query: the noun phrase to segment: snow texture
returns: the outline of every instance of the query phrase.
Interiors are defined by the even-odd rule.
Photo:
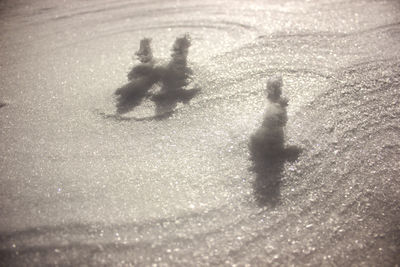
[[[108,1],[2,0],[0,6],[0,103],[0,142],[0,266],[397,266],[400,261],[400,45],[400,4],[398,0],[327,0],[287,1],[265,0]]]

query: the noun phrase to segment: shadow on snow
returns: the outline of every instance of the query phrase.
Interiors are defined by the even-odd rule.
[[[115,91],[116,99],[117,116],[130,112],[136,107],[140,105],[144,99],[149,99],[154,102],[156,106],[155,115],[150,119],[165,119],[171,116],[179,102],[186,104],[201,90],[199,88],[191,89],[186,89],[190,81],[192,70],[188,67],[187,60],[188,50],[190,46],[190,38],[187,34],[176,39],[172,49],[171,60],[166,66],[159,66],[155,64],[150,45],[151,39],[146,38],[140,41],[140,48],[136,55],[141,63],[133,67],[128,74],[129,83],[120,88]],[[157,84],[161,89],[157,92],[153,93],[151,89]]]
[[[274,206],[279,202],[280,196],[280,189],[282,178],[284,165],[286,161],[292,162],[296,160],[301,152],[301,149],[295,146],[291,146],[285,147],[284,142],[284,127],[287,122],[287,110],[288,100],[281,97],[282,78],[280,77],[268,80],[266,92],[268,102],[261,127],[251,136],[249,146],[252,163],[251,170],[255,172],[256,178],[253,187],[255,197],[259,205],[263,206],[267,205]]]

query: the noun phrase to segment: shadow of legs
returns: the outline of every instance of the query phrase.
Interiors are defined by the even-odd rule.
[[[118,114],[123,114],[129,112],[135,108],[136,106],[140,105],[144,98],[146,97],[147,93],[153,84],[154,83],[151,79],[147,78],[141,78],[132,81],[120,88],[116,90],[115,94],[117,97],[117,103],[116,105]]]
[[[283,168],[286,161],[292,162],[296,160],[301,153],[301,149],[295,146],[291,146],[279,151],[272,151],[269,153],[265,153],[265,151],[255,147],[251,148],[251,159],[253,163],[252,168],[256,175],[256,178],[253,187],[254,192],[257,203],[260,206],[274,206],[279,203],[280,195],[280,187],[281,185]]]
[[[263,159],[255,159],[253,163],[253,170],[256,174],[256,179],[253,185],[253,188],[256,200],[259,206],[265,206],[267,205],[274,206],[278,203],[280,196],[280,186],[282,177],[282,173],[284,162],[284,160],[278,159],[279,160]]]
[[[165,89],[161,89],[162,93],[153,96],[151,99],[156,105],[156,116],[163,119],[170,117],[172,115],[175,108],[180,101],[185,104],[189,103],[191,99],[197,95],[200,89],[194,89],[186,90],[181,88],[172,90],[167,88]]]

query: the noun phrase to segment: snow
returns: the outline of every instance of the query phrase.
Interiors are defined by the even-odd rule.
[[[24,266],[63,265],[247,265],[259,266],[272,265],[375,265],[392,266],[399,262],[400,142],[400,112],[399,3],[395,1],[225,1],[79,1],[19,0],[0,3],[0,237],[0,265]],[[142,38],[151,38],[153,65],[167,72],[172,69],[171,46],[186,33],[190,35],[191,41],[185,64],[191,78],[183,90],[197,89],[190,101],[174,101],[161,111],[157,107],[157,98],[145,97],[134,108],[119,112],[116,91],[133,81],[127,75],[135,65],[148,64],[149,57],[135,59],[148,53],[141,45]],[[286,108],[277,103],[275,111],[288,116],[287,124],[281,124],[285,149],[296,152],[293,157],[283,158],[270,168],[271,158],[254,157],[251,141],[263,128],[273,105],[265,94],[269,78],[282,76],[282,99],[290,99]],[[146,91],[155,96],[161,92],[173,74],[165,74]]]

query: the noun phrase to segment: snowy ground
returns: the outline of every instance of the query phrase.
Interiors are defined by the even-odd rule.
[[[233,265],[392,266],[400,263],[400,4],[397,0],[316,1],[232,1],[228,0],[178,1],[93,1],[8,0],[0,2],[0,266],[87,265]],[[114,91],[128,82],[126,75],[137,62],[132,59],[143,37],[151,37],[154,55],[161,62],[168,62],[174,39],[187,31],[192,37],[188,60],[193,72],[192,86],[202,89],[188,104],[178,104],[165,118],[154,117],[155,105],[148,99],[128,114],[116,115]],[[289,98],[286,142],[303,150],[295,162],[283,161],[278,171],[261,171],[251,167],[259,163],[251,159],[248,146],[250,137],[261,125],[266,104],[264,92],[267,77],[283,75],[283,94]]]

